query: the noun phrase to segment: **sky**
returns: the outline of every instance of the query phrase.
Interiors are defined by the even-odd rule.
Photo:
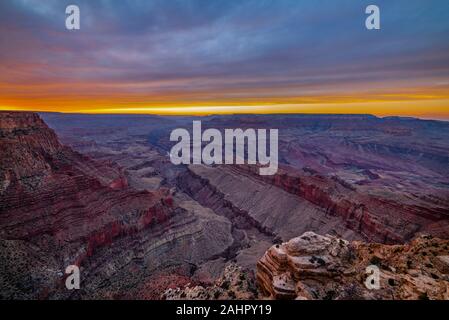
[[[394,115],[449,120],[449,1],[445,0],[271,0],[0,0],[0,110],[20,110],[101,113],[210,114],[225,113],[367,113],[383,116]],[[69,31],[65,26],[65,8],[72,4],[78,5],[81,12],[81,29]],[[381,30],[365,29],[365,9],[370,3],[380,7]]]

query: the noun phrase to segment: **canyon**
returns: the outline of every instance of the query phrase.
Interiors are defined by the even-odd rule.
[[[170,160],[170,132],[177,128],[189,128],[196,118],[128,115],[81,115],[73,114],[0,112],[0,294],[3,299],[137,299],[208,298],[253,299],[258,297],[295,298],[301,295],[293,289],[282,297],[272,279],[285,273],[287,266],[272,254],[306,232],[312,231],[328,239],[344,239],[358,244],[353,251],[367,257],[356,261],[359,269],[378,252],[369,253],[369,248],[395,248],[399,246],[432,246],[433,242],[423,242],[424,234],[446,240],[449,235],[449,123],[403,118],[379,118],[367,115],[238,115],[201,117],[203,128],[275,128],[279,130],[279,170],[274,176],[259,176],[257,166],[239,165],[173,165]],[[70,264],[79,264],[82,276],[81,290],[65,290],[63,269]],[[444,294],[422,291],[416,294],[396,294],[394,298],[416,298],[426,294],[431,298],[445,298]],[[325,299],[327,291],[315,289],[300,297]],[[374,296],[354,292],[353,298],[392,298],[384,294]],[[437,257],[449,255],[443,241],[439,239]],[[447,275],[428,269],[440,278],[432,280],[443,286]],[[342,272],[351,267],[350,261],[342,260]],[[320,288],[322,281],[314,281],[308,287]],[[297,286],[296,279],[289,279],[289,287]],[[337,294],[330,298],[351,298]],[[338,280],[333,291],[338,292]]]

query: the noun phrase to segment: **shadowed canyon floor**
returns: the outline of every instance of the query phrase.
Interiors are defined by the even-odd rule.
[[[57,299],[131,298],[138,299],[185,298],[232,298],[279,297],[272,279],[283,274],[282,263],[266,263],[274,244],[280,244],[309,231],[342,239],[389,244],[404,244],[425,233],[444,239],[449,236],[449,123],[398,118],[378,118],[371,116],[222,116],[201,118],[204,128],[279,128],[280,170],[274,177],[261,177],[254,166],[174,166],[167,157],[172,144],[168,139],[173,128],[191,128],[193,117],[179,117],[41,114],[0,112],[0,293],[2,298]],[[81,290],[67,291],[64,285],[64,269],[69,264],[80,264],[82,276]],[[443,293],[428,292],[422,286],[411,294],[369,295],[354,291],[354,298],[416,298],[427,294],[432,298],[446,298]],[[308,286],[306,298],[325,298],[328,291],[338,290],[339,282],[332,289],[319,291],[321,281],[306,281],[300,286]],[[429,270],[424,274],[443,286],[448,274]],[[377,253],[359,249],[364,258],[356,263],[358,270]],[[444,240],[436,240],[440,248],[436,257],[447,257]],[[299,282],[294,278],[287,281],[289,287],[297,287]],[[295,289],[284,296],[293,298],[301,295]],[[438,258],[440,270],[444,270],[445,258]],[[177,287],[202,288],[187,292]],[[345,266],[350,269],[349,261],[338,261]],[[337,294],[330,298],[352,298]],[[357,248],[365,246],[389,246],[361,244]]]

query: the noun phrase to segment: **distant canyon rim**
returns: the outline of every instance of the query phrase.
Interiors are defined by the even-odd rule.
[[[259,167],[259,175],[274,175],[278,169],[278,129],[270,129],[259,129],[247,128],[243,130],[239,128],[231,129],[224,129],[224,140],[220,130],[214,128],[210,128],[202,132],[201,125],[201,121],[192,121],[192,137],[187,129],[183,128],[174,129],[170,134],[170,141],[178,142],[170,149],[170,159],[173,164],[178,165],[182,164],[186,165],[193,164],[220,165],[226,164],[227,165],[242,164],[254,165],[258,164],[265,167]],[[207,143],[203,148],[203,142]]]

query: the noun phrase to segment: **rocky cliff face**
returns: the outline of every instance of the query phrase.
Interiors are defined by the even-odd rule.
[[[49,174],[51,170],[51,164],[46,160],[64,150],[57,140],[55,133],[51,130],[47,129],[42,120],[35,114],[31,114],[10,113],[2,112],[0,119],[0,136],[1,140],[0,157],[0,172],[2,183],[0,187],[2,194],[11,183],[11,182],[21,180],[23,186],[32,186],[38,184],[40,179]]]
[[[28,113],[0,112],[0,294],[2,298],[106,298],[119,297],[128,294],[127,286],[137,287],[155,271],[161,268],[179,268],[181,274],[188,274],[188,264],[196,264],[222,253],[231,245],[230,223],[188,199],[174,199],[169,190],[161,188],[156,191],[137,190],[129,186],[126,176],[121,168],[107,161],[95,161],[60,144],[56,136],[36,114]],[[82,289],[75,292],[66,290],[64,284],[64,272],[66,267],[73,264],[81,267]],[[135,297],[146,294],[135,290]]]
[[[358,242],[351,242],[331,236],[321,236],[312,232],[308,232],[283,244],[272,246],[260,260],[257,265],[257,282],[262,296],[277,299],[303,299],[307,300],[322,299],[449,299],[449,241],[437,239],[430,236],[422,236],[405,245],[388,245]],[[367,266],[376,266],[380,272],[379,288],[373,288],[369,284],[376,285],[369,277],[372,271],[366,270]],[[367,280],[369,289],[366,285]]]
[[[340,216],[328,214],[324,208],[275,186],[271,182],[262,180],[258,175],[234,166],[224,166],[216,168],[207,166],[191,165],[186,173],[179,178],[178,185],[199,202],[226,216],[238,221],[238,225],[243,226],[245,220],[248,225],[253,226],[263,233],[285,239],[289,239],[298,233],[312,230],[323,233],[335,233],[344,235],[352,239],[359,238],[358,234],[346,226]]]
[[[245,174],[250,174],[255,177],[309,202],[324,211],[328,215],[340,218],[342,225],[360,235],[367,241],[385,243],[400,243],[410,240],[419,232],[427,233],[444,238],[449,238],[449,213],[445,201],[423,204],[418,202],[408,203],[401,199],[401,194],[396,198],[389,198],[361,192],[356,185],[351,185],[336,177],[330,178],[314,172],[301,171],[284,167],[276,175],[261,177],[256,174],[255,169],[247,166],[240,166],[239,170]]]

